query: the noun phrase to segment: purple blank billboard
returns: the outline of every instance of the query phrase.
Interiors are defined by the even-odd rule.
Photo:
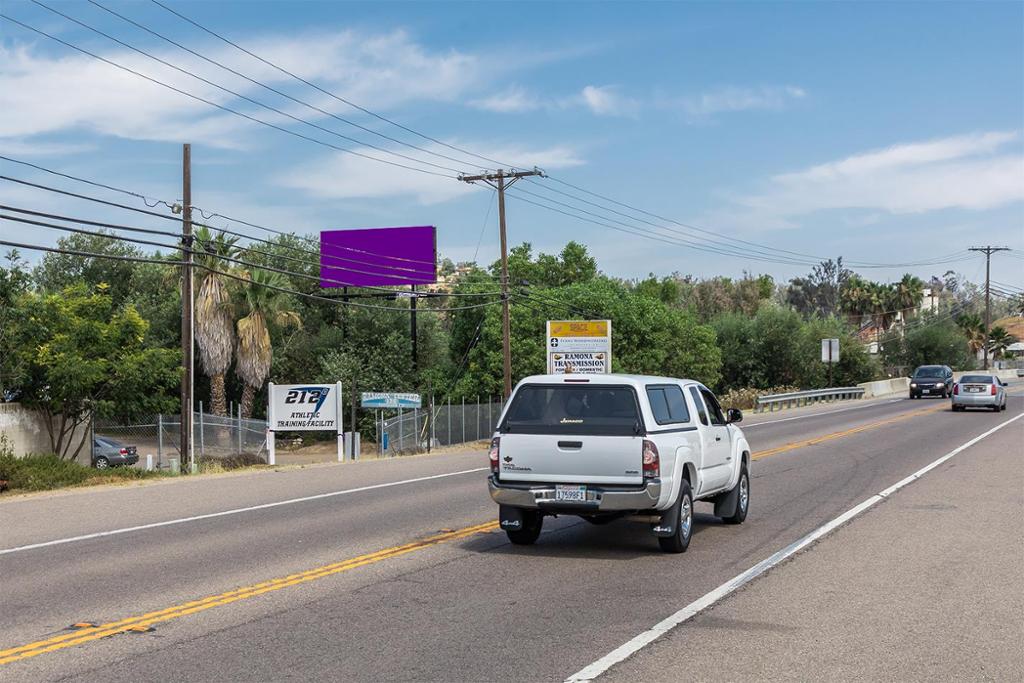
[[[334,288],[346,286],[388,286],[430,284],[436,282],[436,228],[432,226],[415,226],[321,231],[320,266],[321,288]]]

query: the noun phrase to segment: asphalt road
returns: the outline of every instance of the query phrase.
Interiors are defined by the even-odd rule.
[[[203,479],[0,501],[0,663],[3,680],[368,680],[422,681],[562,680],[768,556],[972,438],[1022,412],[1024,399],[1013,395],[1007,413],[950,413],[947,401],[881,401],[759,416],[744,423],[754,453],[751,514],[741,527],[726,527],[709,515],[699,515],[691,549],[681,557],[662,554],[645,527],[622,522],[596,528],[572,517],[549,520],[536,547],[514,549],[493,526],[496,510],[486,493],[483,454],[446,455]],[[1020,460],[1024,419],[970,449]],[[685,649],[659,661],[685,675]],[[608,673],[613,677],[645,660],[646,650]],[[851,523],[849,530],[871,521],[873,511]],[[1005,546],[990,549],[997,559],[1014,551]],[[140,524],[149,528],[96,536]],[[795,567],[814,555],[807,553],[790,560]],[[1007,513],[1022,516],[1018,498]],[[955,459],[926,477],[956,466]],[[71,624],[107,624],[106,630]],[[130,624],[153,628],[122,632]],[[739,597],[758,590],[755,581]]]

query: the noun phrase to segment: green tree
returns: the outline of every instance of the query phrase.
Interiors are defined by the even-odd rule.
[[[976,356],[984,347],[986,342],[984,323],[978,314],[971,313],[959,315],[956,319],[956,325],[959,329],[966,340],[971,352]]]
[[[841,257],[833,261],[829,259],[813,267],[812,272],[805,277],[791,279],[786,298],[787,302],[804,316],[817,315],[823,317],[830,317],[840,311],[841,293],[846,279],[852,275],[851,271],[844,267]]]
[[[141,421],[158,412],[174,412],[178,407],[176,391],[180,378],[180,353],[174,350],[147,348],[144,341],[148,325],[132,306],[116,307],[106,285],[101,283],[90,290],[82,283],[55,294],[25,294],[20,299],[12,325],[13,348],[26,369],[17,389],[22,403],[41,412],[45,419],[53,452],[64,459],[76,459],[87,441],[85,427],[94,415]]]
[[[911,313],[920,307],[923,297],[924,283],[919,278],[908,273],[904,275],[900,281],[896,283],[893,289],[893,299],[896,306],[902,313],[904,321],[908,320]]]
[[[16,382],[16,376],[20,374],[23,368],[17,354],[13,341],[13,330],[17,315],[17,304],[21,297],[29,290],[30,278],[27,262],[23,260],[16,249],[7,252],[4,258],[6,265],[0,266],[0,404],[8,399],[8,388]]]
[[[222,231],[214,235],[206,226],[200,226],[195,232],[196,249],[194,258],[198,266],[199,287],[195,303],[195,338],[203,368],[210,380],[211,410],[214,415],[227,415],[227,406],[225,388],[225,377],[231,365],[235,339],[235,334],[228,283],[225,275],[234,269],[234,264],[226,259],[236,258],[238,253],[237,238],[226,236]]]
[[[883,345],[882,354],[886,366],[902,368],[904,372],[909,372],[919,365],[932,364],[943,364],[959,370],[969,370],[975,367],[974,356],[963,333],[954,322],[946,320],[935,320],[908,328],[905,334]]]
[[[1017,338],[1011,334],[1003,327],[997,325],[990,328],[988,343],[990,353],[993,359],[999,359],[1004,355],[1008,346],[1016,342]]]
[[[35,269],[33,276],[38,287],[46,293],[55,293],[81,282],[89,287],[105,284],[115,306],[124,302],[131,292],[136,263],[130,261],[107,258],[85,257],[64,253],[47,253]],[[101,229],[102,235],[73,234],[59,238],[57,245],[59,249],[99,254],[117,257],[143,257],[142,253],[133,245],[118,239],[113,232]]]
[[[698,323],[690,313],[667,306],[659,300],[638,295],[621,283],[599,277],[590,282],[542,291],[543,299],[514,302],[511,319],[513,375],[515,381],[527,375],[546,372],[545,320],[565,318],[568,308],[590,312],[593,316],[612,320],[613,371],[695,378],[712,385],[718,380],[721,359],[712,328]],[[469,353],[466,370],[456,387],[456,396],[498,396],[502,390],[502,372],[500,307],[487,308],[478,342]]]
[[[273,353],[270,330],[270,325],[301,327],[300,315],[290,308],[292,302],[283,291],[286,280],[276,272],[254,269],[243,276],[248,280],[242,288],[242,310],[246,313],[236,323],[237,338],[236,373],[244,385],[240,403],[243,417],[251,417],[255,396],[262,388],[270,372]]]

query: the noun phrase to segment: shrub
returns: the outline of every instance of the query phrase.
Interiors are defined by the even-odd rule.
[[[129,467],[115,468],[99,471],[72,461],[63,460],[54,455],[29,455],[20,458],[14,457],[9,447],[0,445],[0,481],[7,481],[7,487],[12,490],[39,491],[71,486],[100,484],[148,478],[162,474]]]
[[[725,408],[738,408],[744,410],[752,409],[755,405],[756,399],[761,396],[766,395],[799,391],[799,388],[794,386],[780,386],[767,389],[757,389],[753,388],[733,389],[723,394],[718,397],[721,404]]]

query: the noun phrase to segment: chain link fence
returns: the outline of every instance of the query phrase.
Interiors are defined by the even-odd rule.
[[[467,403],[463,402],[436,404],[432,411],[428,408],[402,411],[397,415],[377,420],[377,442],[380,453],[389,456],[424,452],[434,448],[490,439],[496,428],[503,406],[502,401],[490,400],[486,402]]]
[[[266,442],[267,422],[260,420],[217,416],[197,411],[193,417],[193,448],[197,459],[231,459],[241,463],[267,462]],[[93,435],[137,448],[140,466],[146,466],[148,454],[152,456],[153,466],[158,469],[168,469],[170,460],[175,458],[180,463],[186,460],[180,452],[181,421],[179,414],[167,415],[155,415],[142,423],[128,424],[119,424],[113,421],[97,419],[93,426]]]

